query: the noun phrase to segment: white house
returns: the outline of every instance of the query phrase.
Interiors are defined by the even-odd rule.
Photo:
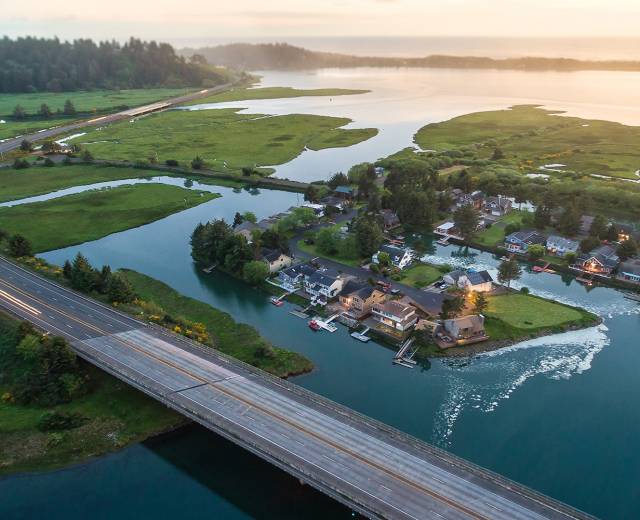
[[[442,224],[441,224],[435,229],[435,233],[446,236],[449,235],[454,235],[456,234],[455,225],[453,222],[446,222]]]
[[[313,210],[316,217],[320,218],[324,216],[325,212],[325,205],[312,203],[311,202],[307,202],[303,204],[302,203],[302,207],[306,207],[311,209]]]
[[[415,308],[408,304],[392,300],[374,304],[372,308],[372,315],[375,320],[399,332],[405,332],[416,324],[418,317]]]
[[[479,271],[472,271],[454,270],[444,275],[443,280],[446,283],[450,286],[455,286],[461,289],[477,292],[491,292],[493,289],[493,279],[487,270]]]
[[[261,257],[263,261],[267,264],[270,273],[274,273],[279,271],[284,268],[291,266],[292,262],[292,258],[288,255],[279,250],[261,249]]]
[[[563,257],[568,253],[577,253],[579,246],[579,242],[559,236],[552,235],[547,238],[546,245],[547,252],[551,255]]]
[[[309,276],[315,273],[318,269],[308,264],[304,263],[289,267],[282,270],[278,273],[278,280],[282,288],[288,291],[293,291],[302,288],[305,277]]]
[[[379,256],[382,252],[388,254],[392,265],[401,270],[407,267],[412,261],[412,257],[408,250],[386,244],[381,246],[379,251],[372,256],[372,262],[379,265]]]
[[[329,274],[328,272],[317,271],[314,273],[305,277],[303,285],[306,293],[310,295],[312,299],[317,300],[321,303],[325,303],[330,300],[338,296],[342,289],[345,281],[342,277]]]

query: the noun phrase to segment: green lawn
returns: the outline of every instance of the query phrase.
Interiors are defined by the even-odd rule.
[[[158,176],[160,172],[141,169],[121,168],[87,164],[79,165],[57,165],[53,167],[45,167],[37,163],[32,168],[19,170],[11,168],[0,168],[0,202],[15,200],[31,196],[44,194],[71,187],[115,180]]]
[[[237,88],[186,103],[185,105],[196,105],[206,103],[213,103],[263,99],[274,99],[313,96],[331,96],[354,95],[370,92],[367,90],[359,90],[335,88],[311,89],[299,89],[288,87],[262,87],[260,88]]]
[[[139,297],[146,301],[154,302],[170,315],[183,317],[189,320],[203,323],[211,335],[215,346],[222,352],[281,377],[285,377],[310,371],[313,367],[311,361],[297,353],[274,347],[272,356],[261,354],[261,350],[271,345],[250,325],[238,323],[228,314],[197,300],[182,295],[164,283],[137,272],[126,270],[125,273]]]
[[[42,202],[28,204],[7,208],[0,208],[0,221],[3,229],[12,234],[17,233],[22,234],[31,240],[35,253],[56,249],[97,239],[112,233],[143,225],[171,214],[216,198],[216,194],[199,192],[177,187],[158,184],[124,186],[111,189],[91,191]]]
[[[440,279],[444,274],[434,266],[429,264],[420,263],[413,266],[406,270],[402,271],[401,276],[401,282],[405,284],[419,288],[427,286]]]
[[[173,110],[144,117],[132,123],[128,121],[119,122],[102,129],[93,129],[86,135],[72,140],[71,143],[93,143],[82,145],[98,158],[137,160],[156,156],[162,163],[167,159],[190,161],[197,155],[201,156],[210,168],[222,171],[237,172],[244,166],[265,166],[283,164],[295,158],[307,147],[314,149],[349,146],[371,138],[377,133],[377,129],[341,129],[351,121],[346,118],[299,114],[278,116],[265,116],[257,114],[238,114],[236,109],[214,109],[194,111]]]
[[[504,242],[505,234],[505,229],[508,224],[515,223],[520,224],[522,221],[526,212],[515,210],[509,213],[498,222],[490,227],[477,234],[474,238],[473,241],[483,245],[491,247],[502,244]]]
[[[574,117],[557,117],[559,113],[524,104],[510,109],[467,114],[444,122],[430,124],[419,130],[415,137],[415,142],[425,149],[452,150],[473,146],[478,148],[480,157],[489,157],[497,146],[504,152],[505,158],[501,163],[521,166],[530,171],[543,164],[558,163],[567,165],[566,170],[586,174],[599,174],[625,178],[637,178],[634,173],[640,166],[640,127],[630,126],[608,121],[583,119]]]
[[[87,364],[86,369],[89,376],[89,393],[69,403],[50,408],[12,404],[0,400],[0,475],[18,472],[41,471],[79,462],[145,439],[151,435],[172,429],[186,421],[183,417],[122,382]],[[88,419],[82,427],[62,432],[46,433],[37,430],[37,423],[42,414],[53,409],[68,412],[76,412]],[[15,330],[17,322],[0,314],[0,351],[5,348],[15,348]],[[0,396],[7,390],[0,384]]]

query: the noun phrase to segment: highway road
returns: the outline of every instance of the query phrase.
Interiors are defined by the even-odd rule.
[[[6,153],[20,147],[21,142],[25,139],[32,142],[48,139],[87,127],[107,124],[152,112],[161,110],[187,102],[214,94],[228,89],[232,86],[232,82],[215,87],[205,89],[177,97],[171,98],[147,105],[132,108],[119,112],[77,122],[48,129],[31,134],[25,135],[0,142],[0,153]]]
[[[392,428],[282,380],[276,378],[155,326],[144,323],[51,282],[0,257],[0,307],[50,333],[65,337],[80,356],[223,436],[233,441],[364,515],[373,518],[414,519],[501,519],[505,520],[554,519],[585,519],[591,517],[497,475],[486,471]]]

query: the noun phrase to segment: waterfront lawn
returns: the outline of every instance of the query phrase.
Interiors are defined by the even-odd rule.
[[[405,270],[400,273],[400,281],[405,284],[419,288],[425,287],[433,283],[441,278],[443,274],[438,268],[432,265],[423,263],[419,263]]]
[[[487,332],[492,340],[511,339],[521,339],[543,330],[547,330],[560,332],[571,326],[586,326],[597,322],[596,316],[582,309],[569,306],[532,295],[517,293],[510,293],[501,295],[489,296],[489,305],[484,314],[487,318],[485,325]]]
[[[167,313],[176,317],[180,316],[188,320],[203,323],[211,336],[215,347],[222,352],[280,377],[285,377],[310,371],[313,367],[312,362],[300,354],[272,346],[250,325],[238,323],[228,314],[195,299],[184,296],[165,284],[138,272],[126,270],[124,272],[141,299],[156,303]]]
[[[187,421],[183,417],[126,384],[92,366],[81,361],[89,378],[88,393],[68,403],[52,407],[23,406],[0,400],[0,475],[18,472],[41,471],[79,462],[123,447],[128,444],[141,441],[155,434],[173,429]],[[86,419],[86,423],[75,429],[58,432],[42,432],[37,427],[40,417],[51,410],[78,413]],[[18,322],[0,314],[0,353],[7,348],[15,348],[15,332]],[[0,396],[7,391],[0,382]],[[4,369],[0,361],[0,373]]]
[[[158,184],[124,186],[111,189],[97,190],[67,196],[47,201],[21,205],[7,208],[0,208],[0,221],[4,230],[11,234],[19,233],[25,236],[31,241],[34,252],[41,252],[60,248],[101,238],[112,233],[143,225],[218,197],[220,195]]]
[[[36,162],[31,168],[19,170],[11,168],[0,168],[0,202],[10,201],[32,196],[40,195],[63,189],[101,182],[134,178],[144,178],[160,175],[157,171],[140,169],[122,168],[87,164],[75,165],[57,165],[53,167],[45,167]]]
[[[489,228],[482,231],[474,237],[473,241],[484,246],[492,247],[504,244],[505,233],[505,229],[508,224],[515,223],[521,224],[526,213],[525,211],[513,210],[506,215],[498,222],[494,224]]]
[[[236,88],[220,93],[186,103],[185,106],[212,103],[218,103],[248,100],[275,99],[314,96],[331,96],[354,95],[366,93],[371,91],[365,90],[361,90],[334,88],[308,89],[299,89],[288,87],[263,87],[259,88]]]
[[[320,252],[315,244],[307,244],[304,239],[300,239],[296,244],[299,249],[312,256],[326,258],[333,261],[354,267],[359,267],[362,263],[364,259],[356,256],[348,256],[338,253],[331,255]],[[332,227],[337,230],[345,225],[345,223],[338,223]]]
[[[623,178],[636,178],[635,173],[640,162],[640,151],[637,145],[640,140],[640,127],[623,125],[615,122],[560,116],[561,112],[547,110],[530,105],[520,105],[511,109],[473,113],[454,118],[448,121],[430,124],[420,129],[415,137],[416,143],[425,149],[450,150],[473,147],[480,158],[489,158],[497,146],[505,153],[505,159],[499,162],[521,167],[526,173],[543,164],[558,163],[566,165],[566,170],[586,174],[597,174]]]
[[[204,159],[207,167],[214,170],[239,174],[242,167],[265,166],[283,164],[295,158],[307,147],[315,150],[332,147],[351,146],[377,135],[377,129],[342,129],[352,120],[345,118],[299,114],[276,116],[267,116],[256,114],[238,114],[236,109],[213,109],[196,111],[174,110],[151,115],[131,122],[119,122],[101,129],[93,129],[88,135],[73,139],[71,143],[95,143],[83,145],[97,158],[139,160],[154,157],[163,162],[168,159],[190,162],[197,155]]]

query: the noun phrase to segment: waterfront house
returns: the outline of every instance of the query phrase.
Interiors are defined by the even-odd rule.
[[[305,277],[309,276],[316,272],[316,268],[307,263],[304,263],[282,269],[278,274],[278,283],[286,290],[293,291],[302,287]]]
[[[546,245],[546,237],[535,230],[522,230],[510,234],[505,239],[505,247],[509,252],[516,253],[526,253],[529,247],[535,244]]]
[[[640,284],[640,258],[633,258],[621,263],[618,269],[618,273],[617,277],[621,280],[633,283]]]
[[[325,205],[321,204],[317,204],[309,202],[305,202],[301,207],[304,207],[312,209],[314,211],[314,215],[319,218],[323,217],[325,213]]]
[[[267,264],[270,273],[274,273],[279,271],[284,268],[290,267],[292,263],[292,258],[280,250],[274,250],[263,248],[261,251],[261,259]]]
[[[457,189],[453,189],[452,194],[455,208],[460,208],[464,206],[471,206],[478,210],[480,210],[483,206],[484,201],[485,197],[483,192],[478,190],[471,193],[465,193]]]
[[[418,319],[415,308],[409,304],[394,300],[390,300],[374,304],[372,307],[372,314],[375,321],[397,332],[404,333],[414,326]]]
[[[386,231],[399,227],[401,224],[400,220],[396,213],[389,209],[384,209],[380,211],[383,224],[383,229]]]
[[[441,224],[436,227],[435,233],[446,236],[452,235],[450,236],[457,236],[457,231],[454,222],[447,221]]]
[[[243,236],[246,240],[248,244],[252,243],[253,236],[253,232],[256,230],[261,231],[261,228],[256,224],[249,221],[245,221],[233,228],[233,233],[237,235]]]
[[[494,216],[503,216],[510,212],[512,208],[512,202],[507,198],[500,196],[488,196],[484,201],[483,208],[485,213],[490,214]]]
[[[412,261],[412,257],[408,250],[391,245],[385,244],[381,246],[379,251],[372,256],[372,263],[379,264],[379,256],[381,253],[385,253],[389,255],[390,261],[393,266],[401,270],[407,267]]]
[[[634,226],[630,224],[621,224],[615,223],[614,225],[616,229],[618,234],[617,238],[618,242],[623,242],[632,239],[636,241],[640,238],[640,234],[636,231]]]
[[[385,169],[383,167],[377,166],[379,167],[375,167],[374,170],[376,176],[379,177],[383,176],[384,174]]]
[[[348,280],[344,286],[339,297],[340,303],[347,314],[355,319],[360,319],[370,314],[373,305],[384,302],[385,297],[385,293],[374,287],[368,284],[359,282],[352,280]]]
[[[484,326],[484,316],[480,315],[471,315],[467,316],[444,320],[443,325],[444,333],[452,339],[455,344],[465,344],[478,342],[488,339]]]
[[[334,195],[345,200],[353,200],[357,195],[357,189],[349,186],[338,186],[334,191]]]
[[[574,240],[555,235],[548,236],[546,243],[546,247],[547,253],[554,256],[563,257],[568,253],[577,253],[579,246],[579,241]]]
[[[345,280],[339,275],[327,270],[317,270],[316,272],[304,278],[303,285],[305,292],[315,301],[321,304],[325,304],[329,301],[338,296],[343,287]]]
[[[318,202],[323,205],[324,205],[326,213],[326,207],[333,207],[339,210],[339,211],[343,211],[346,207],[346,203],[344,199],[334,196],[326,196]]]
[[[491,292],[493,289],[493,278],[486,270],[480,271],[474,271],[454,270],[444,275],[443,280],[448,286],[455,286],[466,291],[481,292]]]
[[[588,273],[604,276],[609,276],[615,270],[619,263],[619,258],[613,248],[607,245],[602,245],[586,254],[579,255],[574,266]]]

